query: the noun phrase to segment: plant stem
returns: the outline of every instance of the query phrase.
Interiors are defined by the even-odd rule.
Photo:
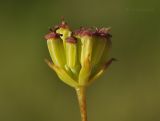
[[[81,116],[82,121],[87,121],[87,115],[86,102],[86,88],[84,87],[79,87],[75,89],[77,90],[76,91],[79,104]]]

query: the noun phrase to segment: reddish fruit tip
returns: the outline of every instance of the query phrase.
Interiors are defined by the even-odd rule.
[[[81,28],[75,31],[74,32],[75,35],[84,36],[92,36],[93,34],[93,30],[91,28],[87,28],[81,27]]]
[[[103,37],[109,39],[113,36],[109,33],[109,29],[107,28],[99,28],[101,29],[95,28],[97,29],[91,28],[87,28],[81,27],[81,28],[75,31],[74,32],[75,35],[83,36],[87,36],[85,35],[90,36],[94,36]]]
[[[93,35],[106,38],[109,39],[113,36],[109,33],[109,31],[111,29],[105,28],[99,28],[101,29],[96,28],[96,29],[93,33]]]
[[[66,42],[74,44],[77,43],[77,39],[74,37],[68,37],[66,40]]]
[[[64,19],[63,17],[61,24],[60,23],[59,28],[69,28],[68,24],[67,24]]]
[[[45,34],[45,39],[47,40],[53,38],[59,38],[61,35],[54,32],[52,32],[48,33],[46,36]]]

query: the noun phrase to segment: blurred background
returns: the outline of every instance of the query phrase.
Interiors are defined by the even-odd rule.
[[[69,87],[60,81],[54,72],[48,67],[44,61],[44,58],[49,58],[49,54],[47,48],[44,36],[48,31],[49,27],[59,23],[62,16],[64,16],[66,21],[70,24],[73,29],[83,26],[112,27],[112,40],[113,44],[111,56],[117,58],[119,61],[112,64],[107,72],[90,87],[89,86],[87,95],[88,111],[88,117],[89,121],[160,121],[160,37],[160,1],[156,0],[149,1],[143,0],[25,0],[1,0],[0,3],[0,121],[80,121],[79,109],[74,89]]]

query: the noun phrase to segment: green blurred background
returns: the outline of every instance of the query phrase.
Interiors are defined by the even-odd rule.
[[[48,30],[48,28],[60,22],[61,16],[64,16],[67,22],[71,25],[73,29],[83,26],[112,27],[113,45],[111,56],[116,58],[120,61],[113,63],[106,74],[98,80],[90,87],[88,89],[87,97],[89,121],[160,121],[160,6],[160,1],[156,0],[149,1],[145,0],[25,0],[1,0],[0,3],[0,121],[80,121],[79,107],[78,106],[75,93],[73,89],[67,86],[59,80],[55,73],[44,63],[44,58],[49,58],[49,55],[44,37]]]

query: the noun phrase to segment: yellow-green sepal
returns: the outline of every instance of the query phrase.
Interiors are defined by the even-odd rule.
[[[85,35],[87,36],[82,36],[81,39],[81,44],[82,42],[81,47],[81,56],[80,61],[81,65],[81,69],[79,73],[79,84],[82,85],[86,85],[87,82],[90,76],[92,67],[91,64],[92,49],[93,45],[93,38],[90,36]]]
[[[93,42],[93,38],[89,36],[84,36],[82,37],[81,38],[81,44],[82,42],[81,49],[81,55],[80,62],[83,67],[86,62],[87,59],[90,63],[91,61],[92,52]]]
[[[109,53],[111,49],[112,44],[111,41],[112,40],[107,39],[106,43],[103,54],[102,55],[100,62],[99,60],[99,65],[101,63],[105,63],[107,59],[108,61],[109,57]]]
[[[66,62],[64,49],[62,40],[59,38],[51,38],[47,40],[47,43],[51,58],[54,64],[60,67],[64,67],[65,63]]]
[[[74,69],[77,63],[77,47],[76,43],[71,43],[67,42],[66,45],[66,59],[68,67],[73,69],[73,67]]]
[[[87,85],[90,85],[92,83],[102,75],[108,68],[111,64],[111,63],[117,59],[114,58],[109,59],[99,70],[96,71],[98,72],[96,72],[91,76]]]
[[[79,75],[79,80],[78,80],[80,85],[83,86],[87,85],[91,72],[91,64],[88,58],[84,61],[83,67],[82,65]]]
[[[75,88],[78,87],[78,82],[76,81],[71,77],[70,76],[64,69],[52,63],[47,60],[45,60],[49,67],[55,71],[60,79],[65,83],[70,86]]]
[[[109,55],[107,53],[109,52],[105,53],[104,52],[104,51],[106,47],[107,39],[106,38],[98,37],[93,38],[97,41],[94,41],[93,48],[94,48],[92,54],[92,60],[91,58],[92,62],[92,66],[94,66],[95,67],[100,61],[102,57],[103,53]]]

